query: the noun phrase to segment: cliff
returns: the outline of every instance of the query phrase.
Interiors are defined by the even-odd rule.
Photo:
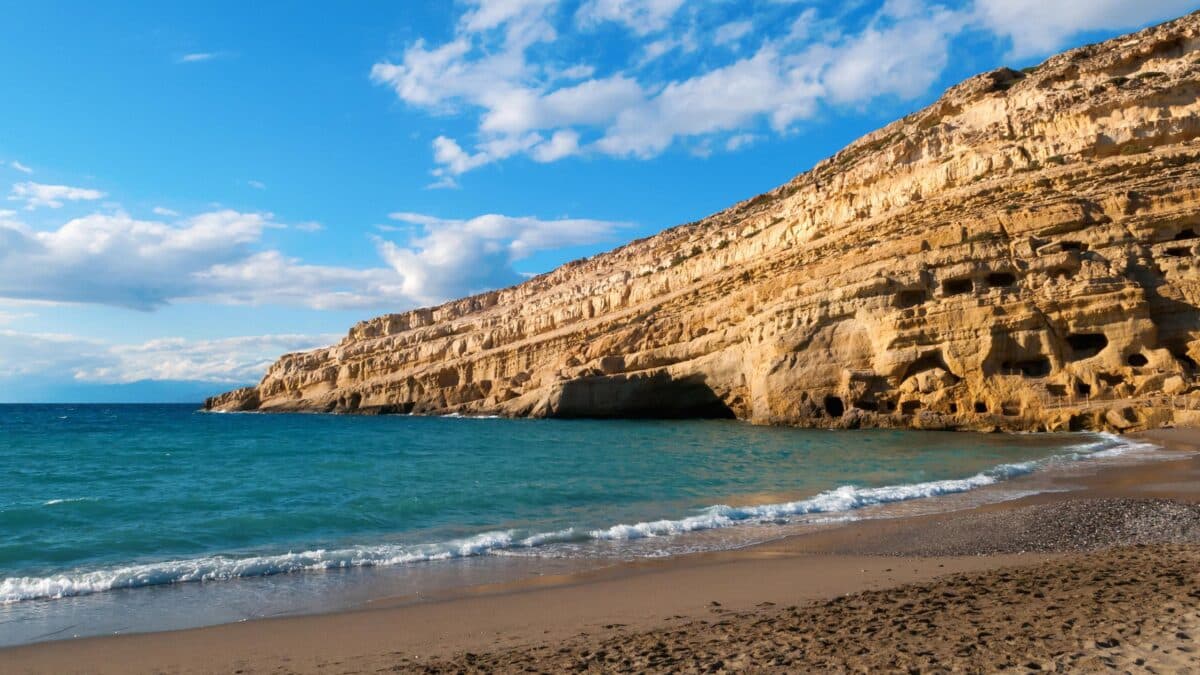
[[[1125,37],[1066,52],[1024,73],[1003,69],[975,77],[949,90],[933,105],[864,137],[785,185],[707,218],[554,270],[510,288],[360,323],[336,346],[281,357],[258,385],[209,399],[208,409],[537,416],[725,416],[772,424],[984,429],[1137,429],[1172,422],[1200,422],[1200,265],[1200,17],[1199,13]]]

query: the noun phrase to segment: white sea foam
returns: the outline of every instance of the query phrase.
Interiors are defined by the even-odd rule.
[[[1066,448],[1063,453],[1042,460],[1000,465],[966,478],[877,487],[842,486],[799,501],[751,506],[714,505],[684,519],[667,519],[588,530],[573,528],[523,535],[514,530],[498,530],[446,542],[415,545],[391,544],[244,557],[214,556],[90,570],[81,570],[41,577],[11,577],[0,580],[0,603],[5,604],[29,600],[65,598],[127,588],[201,581],[215,581],[295,572],[396,565],[485,555],[573,542],[596,541],[619,541],[668,536],[747,524],[770,524],[813,514],[838,514],[873,506],[965,492],[1030,473],[1045,466],[1090,458],[1110,457],[1154,448],[1151,444],[1133,442],[1114,436],[1102,435],[1095,440]],[[70,500],[49,500],[46,505]]]
[[[89,497],[77,497],[75,498],[67,498],[51,499],[43,502],[43,506],[50,506],[59,504],[89,501],[96,501],[95,498]]]

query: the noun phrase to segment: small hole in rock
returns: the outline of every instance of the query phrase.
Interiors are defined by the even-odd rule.
[[[902,403],[901,412],[905,415],[914,415],[921,407],[921,403],[918,401],[906,401]]]
[[[1043,357],[1039,358],[1012,362],[1004,362],[1001,367],[1001,371],[1006,374],[1019,375],[1027,377],[1040,377],[1048,375],[1051,371],[1051,364],[1047,358]]]
[[[983,402],[978,402],[978,401],[974,403],[974,411],[981,414],[983,413],[987,413],[988,411],[986,404]]]
[[[1077,382],[1075,386],[1076,391],[1080,396],[1086,396],[1090,395],[1091,391],[1091,387],[1089,384],[1082,382]]]
[[[987,284],[992,287],[1008,287],[1016,284],[1016,276],[1008,272],[994,272],[987,275],[986,280]]]
[[[823,405],[824,409],[827,414],[833,417],[841,417],[844,413],[844,406],[843,402],[839,397],[833,396],[827,396],[824,398]]]
[[[898,308],[907,308],[917,306],[924,303],[927,299],[927,293],[923,290],[905,290],[899,292],[896,296],[894,305]]]
[[[974,290],[974,286],[972,280],[968,278],[962,278],[960,279],[951,279],[943,282],[942,287],[945,295],[955,295],[969,293]]]
[[[1191,249],[1187,247],[1172,247],[1165,249],[1164,254],[1170,257],[1187,257],[1191,255]]]
[[[952,414],[957,414],[958,410],[958,407],[956,403],[950,403],[949,406],[949,412]]]
[[[1173,241],[1180,241],[1197,238],[1197,234],[1193,228],[1186,228],[1181,231],[1173,237]]]
[[[1134,353],[1129,355],[1128,355],[1126,360],[1129,366],[1140,367],[1148,365],[1148,358],[1139,353]]]

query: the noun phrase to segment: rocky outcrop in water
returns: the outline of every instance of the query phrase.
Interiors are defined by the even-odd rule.
[[[985,429],[1136,429],[1173,422],[1200,422],[1200,258],[1200,13],[1135,34],[1059,55],[1024,73],[1001,68],[951,88],[937,103],[866,136],[785,185],[705,219],[560,268],[510,288],[360,323],[336,346],[282,357],[256,386],[209,399],[208,409],[540,416],[725,416],[772,424]]]

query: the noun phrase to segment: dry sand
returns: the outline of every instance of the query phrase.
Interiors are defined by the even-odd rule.
[[[833,671],[851,670],[976,671],[1055,669],[1077,671],[1110,669],[1155,672],[1199,671],[1200,596],[1200,459],[1186,458],[1104,471],[1083,480],[1084,489],[934,516],[857,523],[743,550],[631,564],[594,572],[478,588],[434,599],[396,598],[350,612],[265,620],[175,632],[60,641],[0,650],[0,672],[172,672],[611,671],[716,672],[726,670]],[[1200,432],[1165,430],[1147,435],[1154,441],[1181,449],[1200,448]]]

